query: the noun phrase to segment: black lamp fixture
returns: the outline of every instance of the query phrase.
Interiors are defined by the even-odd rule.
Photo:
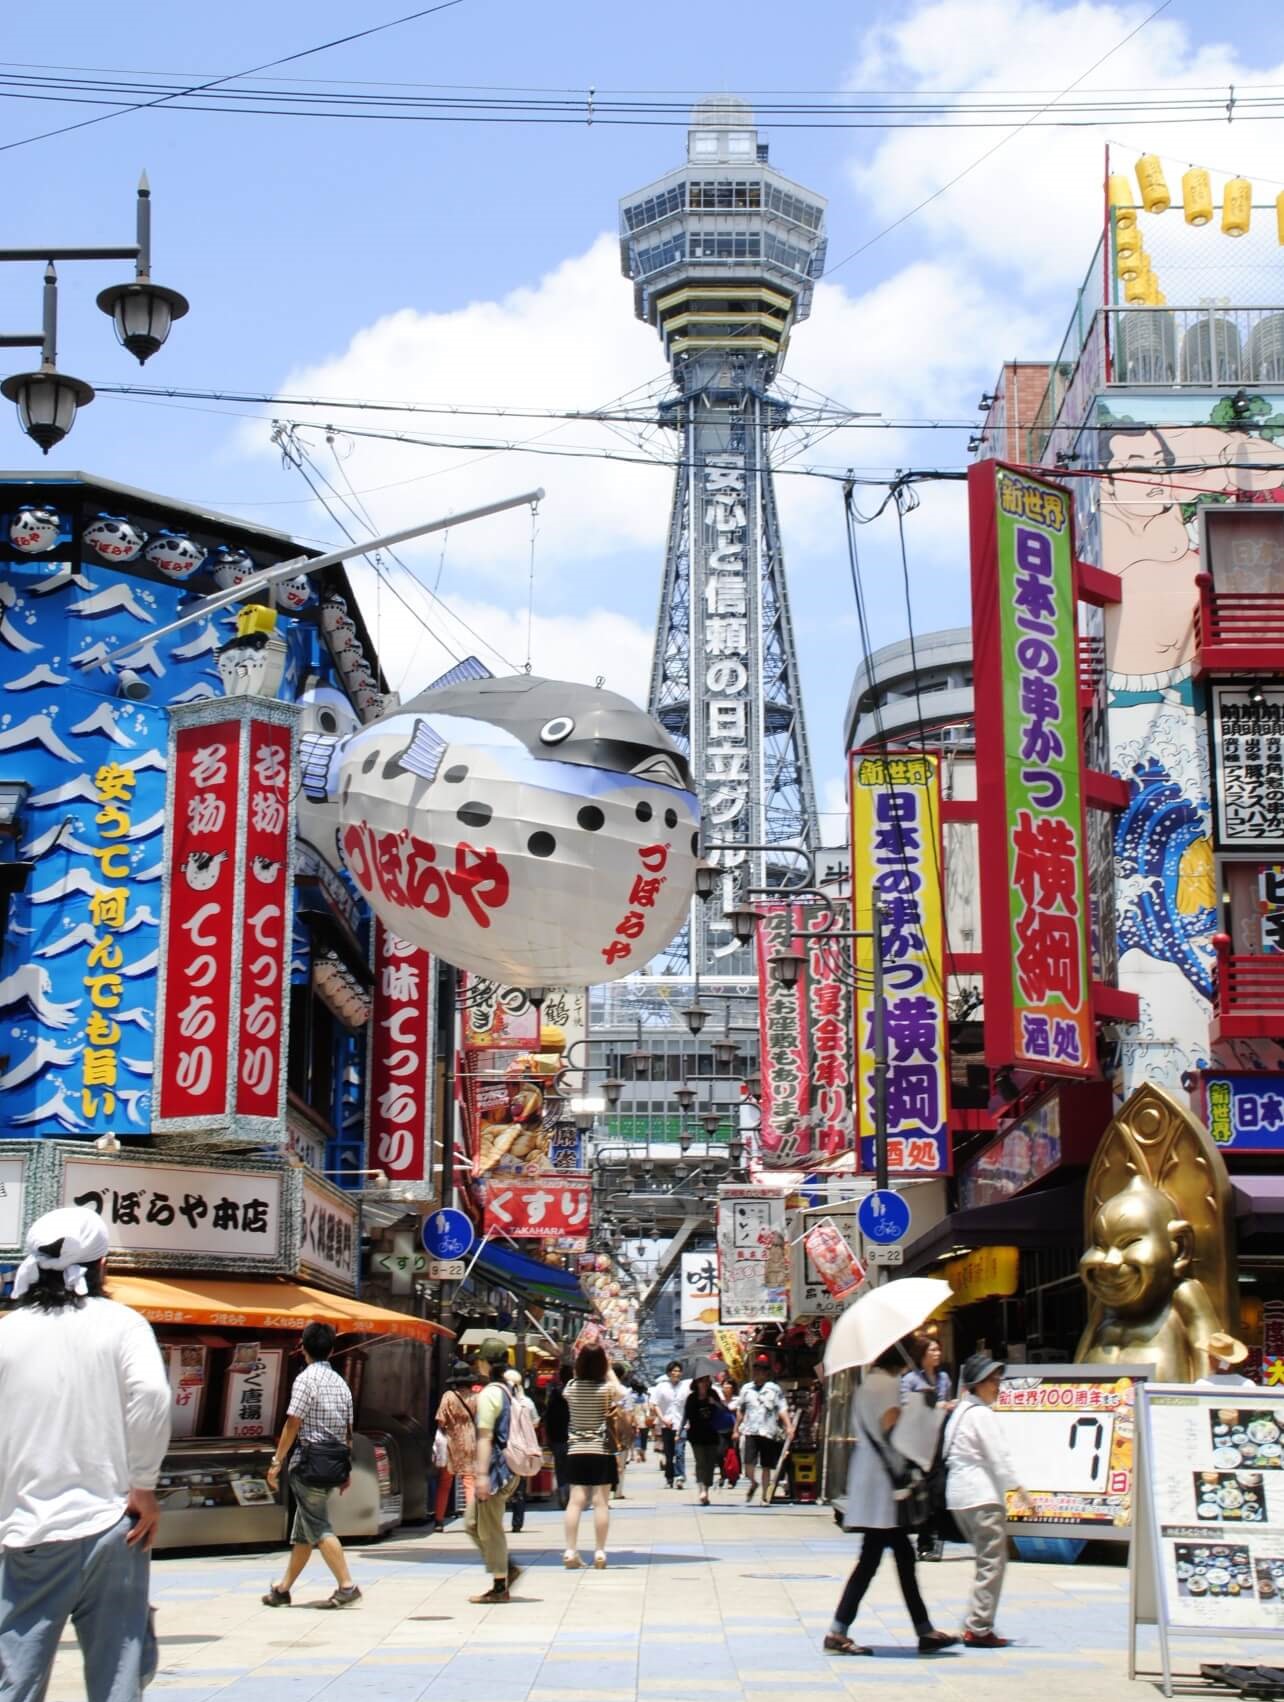
[[[547,997],[547,989],[542,986],[535,986],[524,989],[525,996],[528,1002],[539,1014]]]
[[[779,985],[785,987],[793,987],[797,985],[807,961],[807,953],[794,943],[784,950],[773,955],[770,960],[770,972],[774,981]]]
[[[1265,701],[1265,696],[1263,687],[1261,681],[1254,681],[1249,694],[1249,699],[1250,703],[1256,706],[1262,705]]]
[[[733,1136],[728,1145],[728,1154],[731,1164],[735,1167],[739,1168],[744,1156],[744,1141],[738,1136]]]
[[[173,322],[189,312],[189,302],[178,292],[154,283],[150,276],[150,189],[145,171],[140,178],[137,194],[137,249],[136,276],[134,281],[109,287],[98,294],[97,306],[112,318],[118,341],[143,364],[165,344]]]
[[[717,1134],[722,1122],[721,1115],[715,1111],[709,1111],[702,1116],[700,1120],[707,1136],[711,1138]]]
[[[762,1092],[762,1077],[760,1072],[754,1071],[747,1075],[744,1082],[745,1090],[749,1098],[753,1100],[760,1099]]]
[[[674,1090],[674,1098],[683,1112],[690,1112],[695,1102],[696,1094],[693,1088],[684,1083]]]
[[[653,1061],[653,1055],[649,1050],[639,1047],[625,1054],[625,1059],[631,1064],[634,1079],[641,1080],[650,1080]]]
[[[714,896],[722,874],[719,865],[705,858],[697,862],[695,873],[695,894],[698,899],[706,901]]]
[[[689,1153],[693,1142],[693,1135],[691,1129],[685,1125],[680,1128],[678,1140],[680,1152],[684,1154]]]
[[[624,1083],[620,1078],[607,1078],[601,1084],[604,1097],[608,1106],[613,1107],[619,1104],[623,1091]]]
[[[681,1013],[691,1034],[695,1036],[700,1034],[706,1025],[710,1013],[696,1003],[683,1009]]]
[[[716,1062],[729,1067],[739,1055],[739,1047],[735,1041],[728,1036],[723,1036],[712,1041],[711,1046]]]
[[[757,909],[745,903],[739,901],[725,911],[725,918],[740,945],[746,944],[752,939],[759,916]]]

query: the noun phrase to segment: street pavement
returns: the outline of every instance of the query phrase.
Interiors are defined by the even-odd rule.
[[[625,1499],[614,1504],[607,1571],[564,1571],[560,1514],[550,1507],[531,1507],[513,1555],[526,1569],[509,1606],[482,1608],[467,1600],[486,1585],[473,1549],[457,1525],[430,1537],[407,1530],[349,1556],[365,1600],[342,1612],[315,1612],[332,1585],[318,1557],[295,1587],[293,1609],[265,1609],[258,1599],[281,1565],[279,1553],[156,1558],[152,1574],[162,1656],[150,1702],[532,1702],[793,1702],[839,1702],[851,1697],[1027,1699],[1042,1684],[1055,1702],[1156,1696],[1155,1684],[1126,1679],[1128,1579],[1125,1567],[1015,1564],[1008,1570],[999,1628],[1018,1642],[1004,1651],[956,1650],[931,1658],[918,1657],[888,1558],[853,1633],[876,1650],[875,1659],[833,1658],[820,1645],[859,1539],[839,1533],[827,1508],[745,1506],[744,1483],[698,1510],[693,1489],[669,1491],[651,1461],[628,1471]],[[951,1547],[944,1562],[920,1568],[922,1587],[938,1626],[957,1630],[971,1575],[970,1551]],[[79,1653],[68,1629],[55,1671],[50,1702],[83,1702]],[[1246,1649],[1178,1646],[1177,1670],[1196,1671],[1200,1659],[1246,1657]],[[1143,1632],[1142,1668],[1157,1666],[1154,1632]],[[591,1523],[581,1528],[582,1551],[591,1562]]]

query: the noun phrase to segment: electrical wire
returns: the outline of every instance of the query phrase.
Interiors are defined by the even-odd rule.
[[[237,73],[229,74],[177,91],[159,95],[153,100],[132,103],[127,106],[48,131],[0,144],[0,152],[10,151],[40,141],[105,122],[125,111],[143,110],[174,103],[179,94],[192,95],[296,61],[300,59],[360,40],[461,4],[464,0],[439,0],[438,4],[281,57]]]
[[[942,196],[1032,124],[1034,120],[1030,119],[1015,127],[938,188],[894,221],[876,233],[836,264],[826,268],[826,277],[832,277],[835,272],[866,251]],[[1144,29],[1171,4],[1173,0],[1160,0],[1159,4],[1125,36],[1053,98],[1040,112],[1044,112],[1061,100]]]

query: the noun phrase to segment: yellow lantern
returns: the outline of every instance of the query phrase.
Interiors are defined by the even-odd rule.
[[[1116,240],[1116,255],[1118,260],[1136,261],[1142,253],[1142,242],[1141,237],[1135,226],[1117,231]],[[1120,271],[1120,277],[1128,275]]]
[[[1145,304],[1151,306],[1163,305],[1166,299],[1159,288],[1158,280],[1151,271],[1146,277],[1147,289],[1145,299]]]
[[[1136,214],[1133,191],[1127,177],[1120,174],[1113,174],[1108,177],[1107,186],[1108,203],[1114,218],[1116,232],[1121,233],[1126,229],[1134,229],[1136,225]]]
[[[1125,284],[1125,301],[1130,304],[1139,305],[1146,305],[1153,275],[1148,269],[1141,273]]]
[[[1191,168],[1182,176],[1182,191],[1185,221],[1192,226],[1201,227],[1212,221],[1213,205],[1210,179],[1208,171],[1201,168]]]
[[[1145,155],[1137,162],[1136,171],[1143,206],[1147,212],[1157,214],[1167,211],[1171,205],[1171,197],[1159,158],[1154,155]]]
[[[1226,183],[1223,195],[1222,231],[1228,235],[1236,238],[1247,234],[1250,226],[1252,203],[1252,184],[1243,178],[1233,178]]]
[[[1130,282],[1142,274],[1147,264],[1147,258],[1138,247],[1126,252],[1121,249],[1117,252],[1116,267],[1116,277],[1122,281]]]
[[[1284,246],[1284,190],[1276,198],[1277,226],[1278,242]]]

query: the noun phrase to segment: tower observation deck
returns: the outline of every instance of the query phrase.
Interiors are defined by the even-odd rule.
[[[786,401],[772,389],[795,325],[807,317],[825,258],[824,200],[772,169],[749,107],[733,96],[703,100],[692,112],[686,164],[621,201],[621,268],[633,283],[636,315],[657,328],[677,392],[667,407],[668,422],[681,436],[650,688],[650,709],[688,753],[701,794],[706,840],[729,848],[708,853],[723,866],[726,901],[738,887],[771,885],[797,862],[746,849],[754,844],[818,847],[816,805],[800,692],[770,456],[771,437],[789,422]],[[692,926],[670,950],[667,972],[738,976],[752,971],[746,948],[738,947],[715,902],[694,908]]]

